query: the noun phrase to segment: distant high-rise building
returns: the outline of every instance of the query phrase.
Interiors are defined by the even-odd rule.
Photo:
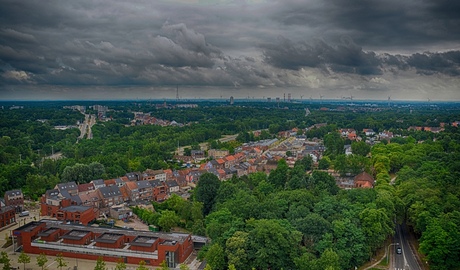
[[[267,100],[269,102],[271,102],[271,97],[268,97]]]
[[[288,102],[291,102],[291,93],[288,93]]]
[[[234,103],[234,98],[232,95],[230,98],[230,105],[233,105]]]

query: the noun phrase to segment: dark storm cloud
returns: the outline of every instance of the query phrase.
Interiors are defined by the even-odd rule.
[[[456,76],[460,75],[460,51],[449,51],[451,52],[439,53],[426,53],[422,54],[418,53],[411,55],[407,60],[407,64],[417,69],[420,74],[429,75],[433,74],[438,73],[446,74],[452,76]]]
[[[197,1],[175,0],[161,1],[82,0],[76,1],[0,0],[0,87],[0,91],[10,85],[44,85],[67,86],[72,90],[80,86],[114,86],[121,85],[144,86],[159,85],[228,86],[238,89],[246,87],[262,89],[266,87],[333,87],[344,88],[355,83],[363,84],[362,89],[367,89],[366,82],[372,82],[372,89],[386,89],[389,80],[398,80],[406,76],[441,78],[459,76],[459,39],[459,1],[409,0],[405,1],[349,0],[293,0]],[[394,77],[385,79],[387,73]]]
[[[379,67],[380,62],[377,58],[375,53],[371,52],[364,52],[361,47],[357,46],[350,38],[344,38],[342,42],[336,45],[331,45],[327,44],[323,41],[317,40],[311,44],[304,42],[299,42],[295,43],[285,38],[281,37],[279,43],[265,46],[264,55],[265,61],[270,64],[280,68],[293,69],[297,70],[304,67],[308,67],[321,68],[325,70],[329,68],[336,72],[353,73],[364,75],[382,74]]]
[[[279,2],[277,11],[271,15],[274,20],[290,26],[305,26],[314,28],[316,33],[330,38],[342,34],[351,35],[355,41],[363,46],[372,46],[383,47],[408,45],[420,46],[448,41],[458,42],[460,38],[460,15],[460,2],[445,0],[409,0],[405,1],[393,0],[384,1],[374,0],[341,0],[309,1],[288,0]]]

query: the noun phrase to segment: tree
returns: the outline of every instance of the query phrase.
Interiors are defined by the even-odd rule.
[[[106,264],[103,259],[102,257],[98,257],[97,261],[96,262],[96,266],[95,264],[94,270],[107,270]]]
[[[9,258],[7,253],[3,251],[1,253],[0,259],[0,263],[4,264],[2,269],[5,270],[10,270],[11,268],[11,262]]]
[[[371,149],[370,145],[363,141],[358,141],[360,142],[352,142],[351,146],[353,154],[362,156],[366,156],[368,155]]]
[[[139,263],[139,266],[135,269],[138,270],[148,270],[148,268],[146,266],[146,262],[143,260],[142,259]],[[168,269],[167,267],[166,269]]]
[[[166,260],[163,260],[160,264],[160,268],[158,269],[163,270],[168,270],[169,268],[167,264]]]
[[[180,264],[180,270],[190,270],[190,268],[186,265],[188,264]]]
[[[203,213],[205,216],[210,213],[214,206],[216,197],[221,183],[217,176],[211,173],[205,173],[200,176],[195,192],[197,201],[202,202],[203,204]]]
[[[318,169],[322,170],[326,170],[329,169],[331,162],[329,158],[328,157],[324,157],[320,159],[318,163]]]
[[[219,270],[224,270],[226,269],[226,265],[225,260],[224,251],[221,245],[217,243],[216,243],[211,246],[206,254],[206,258],[207,262],[212,268],[212,269]]]
[[[23,252],[25,251],[21,251],[21,252],[18,258],[18,263],[22,263],[24,266],[24,270],[25,270],[25,265],[31,261],[30,256],[29,256],[25,253]]]
[[[292,228],[287,221],[279,220],[265,220],[267,219],[256,220],[252,219],[247,222],[247,227],[252,228],[249,232],[248,237],[248,261],[250,262],[250,266],[259,269],[290,269],[294,268],[293,260],[300,255],[300,245],[302,236],[301,233]]]
[[[335,253],[332,249],[328,249],[323,252],[321,256],[316,263],[316,267],[318,270],[322,269],[329,270],[340,270],[340,258],[336,252]]]
[[[338,132],[334,131],[324,136],[324,144],[326,148],[326,155],[331,155],[335,156],[343,153],[344,151],[344,141],[343,139]]]
[[[62,270],[62,268],[67,266],[67,262],[64,259],[62,255],[62,253],[60,253],[56,255],[55,262],[57,263],[57,267],[61,269]]]
[[[228,263],[238,269],[243,269],[249,264],[247,254],[247,248],[248,234],[247,232],[237,231],[226,241],[226,254],[228,259]]]
[[[175,212],[173,211],[167,210],[165,210],[161,212],[161,216],[158,221],[158,225],[162,228],[163,231],[168,232],[180,222],[179,218]]]
[[[460,264],[458,255],[460,251],[460,237],[459,226],[445,216],[441,218],[433,218],[429,223],[426,230],[422,235],[420,245],[420,251],[427,255],[427,257],[430,263],[430,268],[437,269],[458,269]],[[458,216],[460,216],[460,212],[456,211]]]
[[[277,164],[277,168],[271,171],[269,176],[268,178],[268,182],[274,185],[275,187],[280,188],[284,188],[287,180],[288,172],[289,169],[287,164],[285,160],[284,159],[280,159]]]
[[[115,270],[126,270],[127,268],[127,267],[125,263],[122,259],[119,259],[116,265]]]
[[[43,270],[45,269],[45,265],[48,261],[48,260],[45,253],[41,253],[36,259],[37,263],[38,266]]]

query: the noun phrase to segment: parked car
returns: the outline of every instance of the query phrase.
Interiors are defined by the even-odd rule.
[[[398,254],[402,254],[402,251],[401,247],[397,247],[396,250],[397,255]]]

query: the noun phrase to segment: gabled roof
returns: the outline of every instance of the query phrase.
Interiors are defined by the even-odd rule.
[[[131,182],[127,182],[126,185],[127,189],[132,190],[138,189],[137,181],[129,181]]]
[[[165,183],[167,184],[169,188],[174,187],[175,187],[179,186],[176,181],[172,180],[168,181]]]
[[[93,183],[94,186],[100,186],[105,185],[104,180],[102,179],[98,179],[96,180],[92,180],[91,183]]]
[[[79,196],[82,203],[85,203],[94,201],[98,201],[100,200],[99,193],[95,191],[88,191],[86,192],[81,193],[77,196]]]
[[[86,184],[82,184],[78,185],[78,192],[83,192],[93,190],[95,189],[94,185],[91,183],[84,183]]]
[[[59,190],[57,189],[49,189],[51,190],[47,190],[45,193],[45,197],[49,198],[52,197],[57,197],[59,194]]]
[[[120,189],[118,186],[114,185],[115,186],[105,187],[101,187],[99,190],[103,198],[108,198],[122,196]]]
[[[130,181],[137,181],[138,179],[139,173],[134,172],[130,172],[125,175],[129,180]]]
[[[222,158],[216,160],[218,164],[224,164],[225,162],[226,161]]]
[[[121,179],[123,178],[116,178],[115,181],[116,184],[125,184],[125,182]]]
[[[139,181],[138,180],[137,185],[139,189],[144,188],[152,188],[152,187],[149,181],[145,180],[141,181]]]
[[[116,183],[115,179],[107,179],[109,180],[104,180],[104,182],[105,186],[109,186],[117,184]]]
[[[163,183],[159,180],[150,180],[149,182],[153,188],[159,187],[163,186]]]
[[[56,185],[58,190],[61,192],[64,190],[78,190],[77,184],[73,181],[72,182],[62,183],[60,183]]]
[[[19,189],[14,190],[6,191],[5,194],[7,196],[22,196],[23,194],[21,190]]]

